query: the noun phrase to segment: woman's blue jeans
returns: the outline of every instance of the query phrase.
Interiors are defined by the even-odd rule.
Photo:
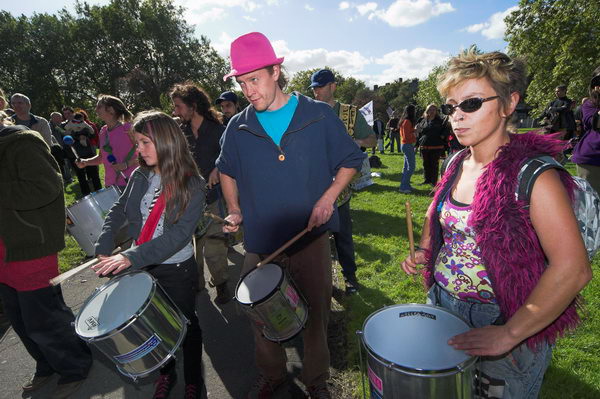
[[[522,343],[507,354],[491,357],[482,356],[476,364],[478,378],[475,384],[476,393],[478,398],[527,399],[534,399],[538,397],[544,374],[551,361],[552,353],[552,347],[546,343],[540,346],[536,351],[532,351],[526,344]],[[437,284],[434,284],[428,293],[428,303],[445,308],[461,316],[472,328],[479,328],[490,325],[504,325],[498,305],[464,301],[453,296]]]
[[[400,186],[400,190],[412,190],[410,180],[415,170],[415,153],[413,144],[401,144],[401,150],[404,155],[404,163],[401,182]]]

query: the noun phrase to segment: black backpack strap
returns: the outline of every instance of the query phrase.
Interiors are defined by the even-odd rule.
[[[457,156],[467,150],[467,148],[463,148],[462,150],[449,154],[444,161],[441,166],[440,172],[440,176],[443,176],[446,171],[450,166]]]
[[[548,155],[541,155],[529,159],[522,165],[517,177],[517,187],[515,193],[517,200],[526,202],[528,207],[530,201],[531,195],[535,181],[543,172],[549,169],[557,169],[564,170],[564,167],[552,157]]]

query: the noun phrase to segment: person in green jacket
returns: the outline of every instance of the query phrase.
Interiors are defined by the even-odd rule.
[[[40,134],[23,126],[14,126],[6,114],[0,111],[0,206],[0,297],[9,321],[25,347],[36,363],[36,369],[33,375],[22,387],[24,391],[33,391],[49,381],[53,374],[59,374],[58,384],[51,397],[55,399],[67,397],[77,390],[86,378],[92,363],[91,352],[85,343],[79,339],[71,325],[74,320],[73,312],[65,305],[60,286],[50,286],[49,280],[58,275],[58,252],[65,247],[64,236],[66,218],[62,178],[57,164]]]

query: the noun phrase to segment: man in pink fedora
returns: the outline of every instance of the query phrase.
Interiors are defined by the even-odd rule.
[[[361,166],[364,156],[346,132],[343,124],[327,104],[313,100],[298,93],[287,94],[283,92],[286,82],[281,65],[284,59],[277,57],[268,39],[261,33],[253,32],[237,38],[231,45],[231,72],[223,78],[235,77],[250,105],[231,119],[223,136],[221,153],[217,161],[223,191],[229,211],[227,218],[231,225],[224,228],[226,232],[235,232],[243,221],[245,231],[244,242],[246,253],[242,275],[254,268],[256,264],[306,228],[310,231],[276,259],[276,263],[285,268],[294,280],[310,307],[308,321],[303,332],[304,347],[303,368],[301,376],[311,398],[331,398],[327,384],[330,357],[327,342],[327,325],[332,293],[332,281],[329,239],[329,231],[338,231],[339,223],[335,203],[338,196]],[[286,355],[283,346],[264,338],[261,325],[253,324],[255,338],[256,362],[261,375],[247,397],[252,398],[270,398],[287,385]]]

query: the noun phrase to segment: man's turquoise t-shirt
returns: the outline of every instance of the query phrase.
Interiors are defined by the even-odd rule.
[[[281,139],[287,129],[290,123],[298,104],[297,96],[291,95],[286,105],[277,110],[271,111],[266,110],[259,112],[255,112],[260,123],[266,132],[279,147]]]

